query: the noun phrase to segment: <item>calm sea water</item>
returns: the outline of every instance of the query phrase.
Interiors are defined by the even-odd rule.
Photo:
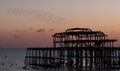
[[[24,48],[0,48],[0,71],[76,71],[76,69],[66,68],[67,67],[61,68],[55,68],[57,69],[49,68],[44,68],[42,67],[38,69],[34,69],[30,68],[26,69],[23,69],[24,65],[24,59],[26,58],[24,58],[26,54],[26,49]],[[97,71],[120,71],[120,70],[94,70]],[[86,71],[91,71],[89,70],[83,70]],[[77,71],[82,71],[78,69]]]

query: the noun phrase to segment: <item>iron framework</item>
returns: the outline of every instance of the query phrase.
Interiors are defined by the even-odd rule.
[[[68,29],[64,32],[59,33],[55,33],[52,37],[53,37],[53,47],[43,48],[27,48],[25,60],[25,65],[28,65],[34,67],[41,67],[39,66],[48,67],[64,67],[65,65],[82,69],[83,68],[91,68],[89,69],[98,68],[120,68],[120,49],[119,47],[115,47],[114,44],[117,40],[115,39],[109,39],[107,35],[104,33],[100,31],[94,31],[88,28],[71,28],[69,29]]]

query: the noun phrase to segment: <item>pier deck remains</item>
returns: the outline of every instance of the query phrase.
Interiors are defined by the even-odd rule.
[[[59,33],[55,33],[52,37],[53,37],[53,47],[49,47],[45,48],[46,47],[40,48],[36,47],[31,48],[27,48],[26,53],[25,61],[25,65],[27,65],[33,67],[41,67],[39,66],[46,67],[61,67],[68,66],[76,68],[91,68],[89,69],[96,68],[120,68],[120,49],[119,47],[115,47],[114,44],[117,40],[115,39],[109,39],[107,35],[104,33],[100,31],[94,31],[90,29],[86,28],[71,28],[69,29],[68,29],[64,32]]]

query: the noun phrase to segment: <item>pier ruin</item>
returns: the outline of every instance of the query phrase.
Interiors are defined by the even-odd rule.
[[[101,31],[94,31],[88,28],[72,28],[68,29],[64,32],[56,33],[52,35],[53,39],[53,47],[46,47],[48,48],[40,47],[27,48],[26,52],[25,61],[25,65],[33,67],[49,67],[53,68],[60,67],[68,66],[72,68],[81,68],[79,69],[86,68],[92,69],[95,68],[114,68],[120,68],[120,49],[119,47],[115,47],[114,43],[118,40],[114,39],[109,39],[107,35]]]

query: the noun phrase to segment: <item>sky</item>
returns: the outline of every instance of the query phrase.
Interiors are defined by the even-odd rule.
[[[52,35],[55,33],[60,32],[64,32],[66,29],[76,27],[83,28],[89,28],[93,30],[102,31],[110,36],[108,37],[110,38],[114,38],[118,40],[117,44],[115,45],[119,46],[120,44],[120,31],[119,33],[120,27],[120,0],[0,0],[0,48],[11,48],[18,47],[16,48],[23,47],[52,47]]]

